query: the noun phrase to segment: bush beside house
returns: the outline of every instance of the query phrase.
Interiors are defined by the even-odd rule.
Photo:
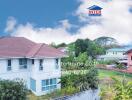
[[[23,81],[21,80],[0,80],[0,100],[26,100],[27,92],[28,92],[26,87]]]

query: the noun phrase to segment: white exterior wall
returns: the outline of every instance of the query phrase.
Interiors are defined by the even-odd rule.
[[[8,64],[7,66],[8,63],[7,62],[8,59],[0,59],[0,78],[3,79],[8,79],[12,80],[18,78],[23,79],[25,82],[25,84],[26,82],[29,89],[29,83],[28,85],[29,81],[29,77],[30,73],[29,75],[30,67],[29,60],[28,63],[27,69],[19,69],[19,60],[17,59],[11,59],[11,66],[12,64],[11,69],[9,72],[7,69]]]
[[[48,79],[57,78],[58,80],[56,81],[59,82],[59,81],[58,77],[59,79],[61,77],[61,73],[60,58],[59,61],[59,67],[57,70],[55,64],[55,59],[51,58],[53,59],[49,58],[45,58],[43,61],[43,70],[39,70],[39,60],[37,59],[34,60],[34,66],[31,66],[35,68],[32,68],[31,77],[36,80],[36,84],[37,88],[36,86],[36,92],[32,91],[37,95],[42,95],[47,93],[48,92],[43,92],[42,90],[41,81],[44,80]],[[60,88],[60,84],[58,84],[57,86],[58,90]]]
[[[107,60],[121,59],[127,59],[127,55],[124,55],[124,52],[120,51],[116,52],[118,51],[112,52],[114,51],[108,51],[107,50],[106,55],[102,55],[98,57],[98,59]]]
[[[42,88],[41,85],[41,81],[47,79],[56,78],[58,79],[57,82],[59,82],[59,78],[61,77],[61,73],[60,58],[59,61],[59,67],[60,68],[56,69],[55,64],[55,58],[45,58],[43,62],[43,70],[39,70],[39,59],[34,59],[34,65],[32,64],[30,59],[28,59],[27,69],[19,69],[19,59],[11,59],[12,63],[11,62],[12,67],[11,71],[7,71],[7,59],[0,59],[0,78],[3,79],[15,79],[17,78],[24,79],[27,83],[28,88],[30,88],[30,78],[34,78],[32,79],[36,80],[36,92],[33,91],[35,94],[39,96],[40,95],[46,94],[48,92],[42,92],[41,89]],[[59,83],[57,86],[57,88],[58,90],[61,86]]]
[[[108,51],[106,55],[109,55],[114,56],[112,55],[117,56],[123,56],[124,52],[115,52],[109,51],[109,53]]]
[[[127,58],[127,56],[123,54],[125,53],[121,51],[115,52],[111,52],[111,51],[107,53],[106,56],[110,58],[113,58],[117,59],[115,58],[119,59],[123,59]]]

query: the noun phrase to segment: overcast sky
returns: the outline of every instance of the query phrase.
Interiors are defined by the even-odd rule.
[[[84,38],[82,39],[88,38],[93,40],[94,39],[102,36],[106,36],[113,37],[118,40],[119,43],[123,44],[132,43],[132,0],[20,0],[1,0],[0,3],[0,35],[3,36],[9,34],[12,36],[18,36],[25,37],[37,42],[51,43],[54,42],[58,44],[59,43],[64,42],[68,43],[74,41],[79,38]],[[103,8],[102,11],[102,16],[98,17],[92,17],[88,16],[88,7],[92,6],[93,5],[97,5]]]

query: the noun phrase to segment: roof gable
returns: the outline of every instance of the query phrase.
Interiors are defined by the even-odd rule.
[[[126,52],[124,53],[127,54],[132,53],[132,49],[131,49]]]
[[[6,38],[1,38],[0,41],[0,58],[4,58],[19,57],[35,58],[37,57],[37,58],[41,57],[45,58],[43,57],[62,57],[64,56],[64,52],[63,54],[62,52],[58,50],[43,43],[36,43],[29,40],[25,38],[21,37],[4,37]]]
[[[0,57],[24,57],[32,47],[33,45],[34,47],[35,43],[25,38],[21,37],[3,37],[5,38],[0,38]]]
[[[94,5],[88,8],[90,10],[101,10],[102,8],[96,5]]]
[[[38,58],[41,57],[39,58],[44,57],[62,57],[66,56],[64,53],[59,50],[49,46],[49,45],[44,44],[42,45],[41,45],[40,49],[38,51],[34,56],[36,58]]]

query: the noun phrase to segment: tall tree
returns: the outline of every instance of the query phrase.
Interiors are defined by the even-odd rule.
[[[98,44],[104,47],[109,48],[116,46],[118,46],[118,44],[117,40],[111,37],[100,37],[94,40],[97,44]]]
[[[96,56],[101,54],[105,53],[105,49],[99,45],[95,42],[92,41],[88,39],[82,40],[84,39],[78,39],[75,43],[75,55],[78,56],[79,56],[80,52],[81,53],[87,52],[87,55],[93,58],[96,58]]]

